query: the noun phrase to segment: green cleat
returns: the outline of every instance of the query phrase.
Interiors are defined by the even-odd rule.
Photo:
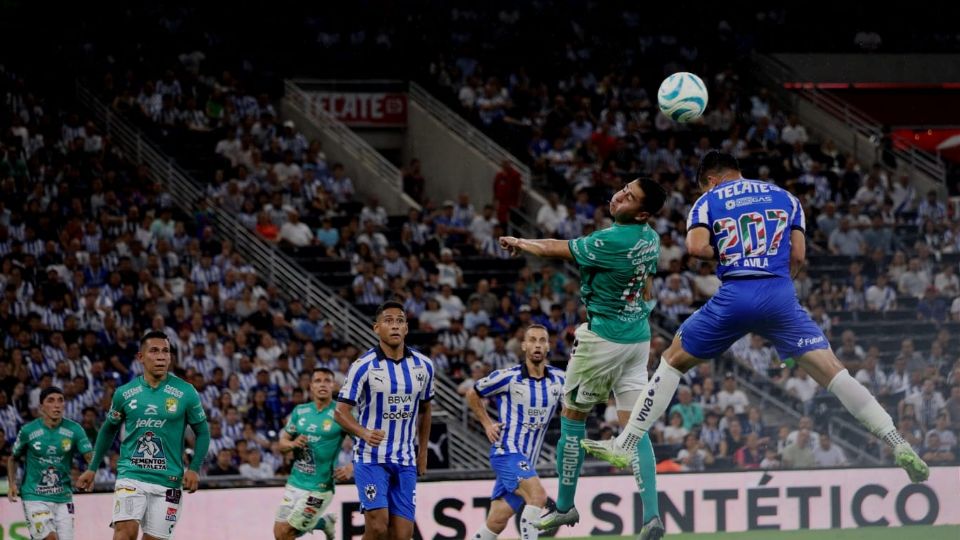
[[[599,441],[584,439],[580,441],[581,447],[589,454],[601,460],[605,461],[618,468],[626,468],[631,466],[632,457],[629,453],[618,446],[615,439],[612,438],[607,440]]]
[[[337,518],[336,514],[330,513],[322,515],[323,526],[319,523],[315,530],[322,530],[324,533],[327,540],[334,540],[336,532],[336,524]]]
[[[911,481],[915,483],[922,482],[928,479],[929,475],[929,467],[912,448],[909,444],[900,444],[894,450],[895,464],[906,471]]]
[[[659,517],[654,517],[644,525],[639,536],[639,540],[659,540],[663,538],[665,533],[665,529],[661,520]]]
[[[542,531],[548,531],[556,529],[563,525],[572,526],[579,522],[580,518],[579,514],[575,507],[572,508],[566,512],[560,512],[555,506],[549,509],[547,514],[543,515],[538,523],[534,524],[536,528]]]

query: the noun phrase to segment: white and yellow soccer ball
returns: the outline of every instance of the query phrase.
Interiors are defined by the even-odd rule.
[[[677,122],[688,122],[700,117],[704,112],[708,102],[708,93],[705,84],[697,75],[687,72],[679,72],[671,75],[662,82],[658,91],[658,104],[661,111],[667,116]]]

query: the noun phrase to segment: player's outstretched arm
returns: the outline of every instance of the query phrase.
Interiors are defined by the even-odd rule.
[[[500,247],[510,250],[513,255],[518,255],[522,252],[526,252],[539,257],[556,258],[569,260],[573,260],[568,241],[564,240],[548,239],[530,239],[518,238],[510,236],[504,236],[499,238]]]
[[[94,447],[93,457],[88,464],[87,470],[81,474],[77,481],[77,490],[90,491],[93,486],[95,474],[104,456],[108,451],[120,429],[119,422],[115,423],[107,419],[102,425],[97,437]]]

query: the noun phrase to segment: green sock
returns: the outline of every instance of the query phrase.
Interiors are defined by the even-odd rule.
[[[652,444],[648,435],[646,433],[636,447],[632,465],[635,480],[640,493],[643,510],[643,523],[647,523],[651,519],[659,515],[659,508],[656,478],[656,460]]]
[[[561,416],[561,431],[556,465],[559,479],[559,491],[556,503],[558,511],[566,513],[574,506],[575,495],[581,467],[585,454],[580,445],[580,440],[584,438],[586,434],[585,421],[569,419]]]

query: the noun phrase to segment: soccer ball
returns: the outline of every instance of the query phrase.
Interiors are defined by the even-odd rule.
[[[678,122],[688,122],[700,117],[706,108],[708,100],[708,94],[705,84],[697,75],[686,72],[678,72],[666,78],[661,84],[658,91],[658,104],[660,109],[665,115]]]

